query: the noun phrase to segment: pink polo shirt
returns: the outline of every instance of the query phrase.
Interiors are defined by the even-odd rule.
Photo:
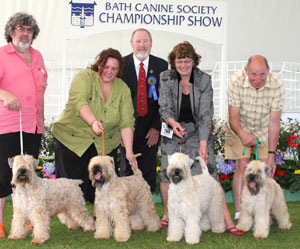
[[[17,53],[11,42],[7,45],[0,48],[0,88],[12,93],[17,96],[20,100],[22,108],[22,131],[29,133],[35,133],[36,127],[38,133],[44,133],[44,95],[47,84],[47,73],[41,53],[31,47],[29,48],[31,55],[32,63],[31,68]],[[19,111],[8,110],[4,105],[4,101],[0,101],[0,134],[15,132],[20,131],[20,115]]]

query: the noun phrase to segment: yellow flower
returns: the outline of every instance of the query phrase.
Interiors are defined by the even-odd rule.
[[[295,170],[294,174],[300,174],[300,168],[299,170]]]
[[[219,173],[217,174],[221,174],[220,170],[216,171]]]
[[[118,167],[118,171],[120,172],[120,167]]]
[[[161,166],[157,166],[156,169],[157,172],[159,172],[161,168],[159,167]]]
[[[43,166],[37,166],[36,170],[40,170],[43,169]]]

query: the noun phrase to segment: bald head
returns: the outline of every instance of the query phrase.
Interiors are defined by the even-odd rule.
[[[264,86],[269,73],[269,66],[266,58],[260,55],[253,55],[255,56],[251,56],[248,60],[247,66],[245,67],[245,71],[248,75],[249,81],[254,88],[258,89]]]
[[[249,67],[252,63],[257,64],[261,64],[259,65],[265,64],[263,65],[269,69],[269,65],[267,60],[264,56],[258,55],[253,55],[255,56],[251,56],[248,60],[247,67],[248,69]]]

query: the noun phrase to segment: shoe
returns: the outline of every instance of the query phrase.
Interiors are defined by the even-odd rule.
[[[0,223],[0,238],[4,238],[5,236],[5,225],[2,223]]]
[[[234,225],[233,227],[227,228],[228,229],[224,230],[232,235],[237,236],[243,236],[244,234],[244,232],[242,231],[237,230],[237,229]]]
[[[163,220],[165,219],[161,220],[161,227],[163,228],[168,227],[168,220]]]

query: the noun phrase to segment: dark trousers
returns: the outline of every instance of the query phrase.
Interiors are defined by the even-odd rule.
[[[158,149],[158,145],[150,147],[148,147],[141,152],[139,151],[134,151],[134,154],[140,153],[143,154],[139,157],[137,159],[139,169],[141,170],[144,178],[149,185],[152,193],[155,191],[156,183],[156,164],[157,166],[156,158]],[[128,161],[126,158],[126,152],[124,147],[120,146],[121,155],[120,168],[120,176],[128,176],[133,174],[133,173],[130,166]]]
[[[8,159],[17,155],[21,154],[20,136],[20,132],[15,132],[13,133],[1,134],[0,137],[0,198],[6,197],[12,193],[11,181],[12,179],[12,170],[8,164]],[[39,152],[41,140],[41,134],[35,134],[27,133],[23,132],[23,153],[26,154],[31,155],[35,158],[38,159]]]
[[[86,150],[84,154],[80,157],[72,151],[70,150],[59,141],[55,138],[55,161],[56,175],[58,178],[63,177],[71,179],[80,179],[84,181],[80,186],[83,192],[85,200],[94,203],[95,195],[95,188],[93,187],[89,178],[88,170],[88,166],[91,158],[98,155],[95,145],[93,144]],[[114,158],[116,171],[117,173],[117,148],[110,153],[108,155]]]

